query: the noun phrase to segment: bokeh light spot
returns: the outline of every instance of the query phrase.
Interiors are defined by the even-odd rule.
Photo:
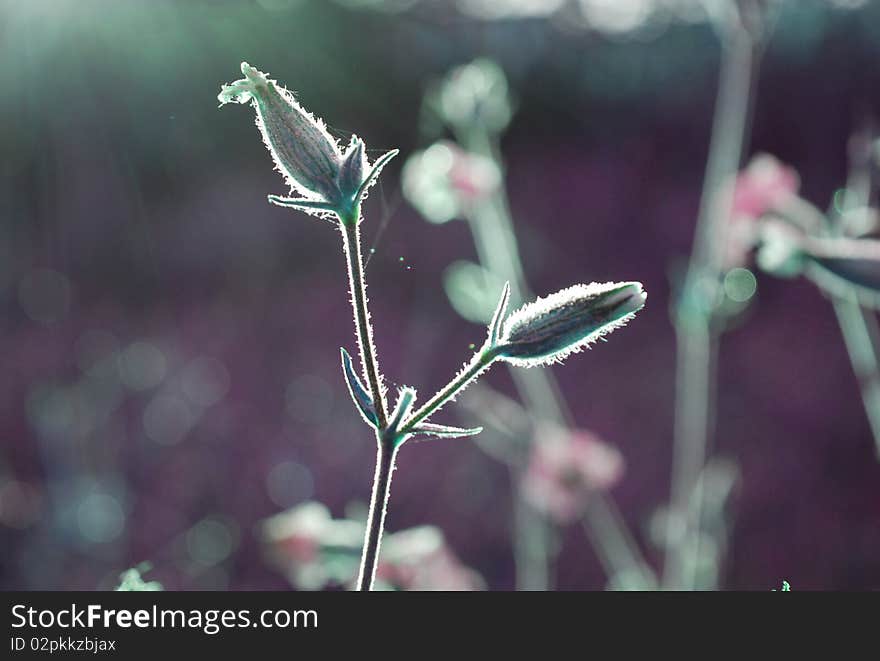
[[[123,530],[125,519],[124,513],[120,503],[113,495],[98,492],[89,494],[82,499],[77,509],[77,522],[80,533],[87,540],[94,543],[107,543],[117,538]]]
[[[159,348],[148,342],[139,341],[131,344],[121,354],[119,360],[120,377],[125,385],[133,390],[147,390],[158,386],[165,377],[167,369],[167,361],[165,356]]]
[[[168,395],[162,394],[153,398],[144,411],[143,418],[143,425],[145,432],[150,439],[162,445],[173,445],[182,441],[196,421],[197,417],[185,400]]]
[[[757,281],[754,275],[750,270],[738,267],[730,270],[725,276],[723,284],[726,295],[732,300],[736,302],[746,302],[754,296],[757,288]]]
[[[186,546],[190,556],[196,564],[205,567],[210,567],[223,561],[231,554],[237,542],[238,535],[236,530],[228,523],[216,518],[206,518],[195,525],[186,533]]]

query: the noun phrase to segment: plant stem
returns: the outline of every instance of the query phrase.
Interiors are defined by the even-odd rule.
[[[368,309],[361,251],[359,224],[359,209],[355,209],[351,217],[340,222],[344,240],[344,249],[347,260],[350,291],[361,361],[376,411],[379,431],[384,431],[387,425],[386,404],[373,339],[373,332]]]
[[[480,262],[485,268],[511,282],[511,299],[532,298],[525,276],[507,195],[503,187],[489,200],[477,206],[466,216]],[[548,590],[551,586],[551,523],[524,498],[521,490],[517,488],[514,495],[514,547],[517,571],[517,588],[527,590]],[[510,368],[511,376],[532,420],[550,422],[569,430],[572,425],[571,415],[550,370],[526,370]],[[590,539],[600,557],[617,558],[622,541],[628,558],[637,558],[643,567],[647,566],[613,502],[603,494],[597,492],[593,497],[595,508],[605,513],[601,527],[595,517],[588,518],[587,525],[593,528]],[[482,130],[470,130],[459,135],[459,141],[468,149],[494,160],[502,173],[504,168],[497,143]],[[515,469],[519,475],[525,470],[526,461]],[[514,480],[515,485],[520,482],[518,474]]]
[[[721,69],[710,144],[692,255],[676,313],[677,365],[675,428],[672,487],[663,586],[684,589],[694,588],[692,555],[698,552],[696,544],[689,541],[700,521],[701,497],[699,493],[699,476],[704,464],[710,439],[710,430],[715,388],[718,330],[713,327],[713,309],[720,291],[719,284],[723,263],[732,190],[723,184],[732,179],[739,167],[745,139],[756,67],[755,39],[744,27],[732,25],[722,39]]]
[[[373,586],[390,490],[391,475],[393,471],[397,448],[396,438],[389,438],[386,433],[387,425],[387,416],[381,377],[373,341],[373,333],[368,310],[359,231],[360,210],[358,205],[348,217],[339,217],[348,270],[351,299],[362,365],[369,387],[377,417],[377,460],[357,587],[358,591],[369,591]]]
[[[591,498],[584,513],[583,526],[597,553],[600,561],[609,578],[625,582],[621,589],[632,590],[649,590],[657,588],[652,572],[643,559],[632,550],[637,548],[635,541],[630,537],[627,529],[620,520],[620,514],[604,500]]]
[[[875,314],[861,307],[855,295],[848,298],[833,296],[832,301],[852,367],[857,379],[864,408],[874,437],[876,454],[880,459],[880,360],[877,355],[880,344],[880,329]],[[867,207],[871,202],[871,146],[874,142],[873,130],[869,126],[851,139],[849,172],[847,180],[846,211],[861,207]],[[838,218],[838,222],[829,228],[831,234],[837,236],[844,235],[843,218]]]
[[[383,438],[379,440],[378,444],[375,474],[366,530],[364,546],[357,585],[357,591],[368,591],[372,589],[375,578],[376,570],[388,501],[390,496],[390,486],[398,445],[391,440]]]
[[[832,301],[841,331],[860,390],[864,408],[874,437],[877,456],[880,457],[880,361],[878,361],[877,348],[880,335],[876,318],[872,313],[862,309],[854,297],[850,300],[834,297]]]
[[[400,430],[400,434],[403,435],[411,431],[417,424],[425,419],[451,400],[472,381],[490,366],[497,356],[491,348],[485,347],[474,355],[470,362],[445,386],[421,407],[409,417]]]

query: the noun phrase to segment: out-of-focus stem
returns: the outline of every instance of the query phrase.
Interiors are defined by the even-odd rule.
[[[625,590],[650,590],[656,587],[652,573],[641,557],[632,551],[638,547],[630,536],[617,511],[607,499],[593,498],[588,504],[583,521],[585,532],[596,550],[603,568],[610,579],[625,579]]]
[[[880,336],[876,317],[869,311],[863,310],[853,296],[853,299],[833,298],[833,305],[854,372],[858,381],[864,408],[874,437],[877,455],[880,459],[880,364],[878,360],[877,349]]]
[[[854,294],[850,299],[834,297],[832,302],[854,372],[858,381],[864,408],[874,437],[876,454],[880,459],[880,360],[877,355],[880,344],[880,331],[875,313],[862,309]],[[856,135],[851,143],[850,169],[847,184],[847,207],[843,211],[869,205],[871,196],[871,170],[870,163],[873,132],[868,130],[865,135]],[[834,234],[841,234],[844,228],[839,224],[831,228]]]
[[[511,282],[511,298],[531,298],[522,263],[506,195],[502,189],[484,203],[476,206],[467,218],[480,262],[488,270]],[[550,573],[550,547],[551,523],[524,498],[520,490],[515,487],[514,518],[514,552],[517,570],[517,588],[524,590],[548,590],[552,584]],[[597,516],[585,518],[593,533],[590,537],[600,557],[614,564],[615,573],[635,566],[646,567],[615,505],[601,493],[593,494],[591,510],[602,513],[601,521]],[[525,370],[513,368],[511,373],[519,393],[533,418],[571,428],[571,417],[553,376],[548,370]],[[497,146],[485,131],[473,129],[458,138],[467,149],[491,158],[503,169]],[[520,476],[514,469],[513,480],[518,484]]]
[[[713,309],[720,294],[719,285],[726,243],[726,229],[731,203],[732,187],[723,185],[732,179],[739,167],[746,134],[753,84],[756,73],[756,47],[754,37],[740,25],[731,25],[722,40],[721,68],[709,151],[691,260],[676,311],[677,367],[675,427],[672,485],[663,583],[666,588],[694,589],[693,559],[699,553],[698,542],[691,538],[699,524],[701,515],[700,473],[704,465],[710,438],[710,430],[715,388],[715,369],[718,335],[713,326]]]

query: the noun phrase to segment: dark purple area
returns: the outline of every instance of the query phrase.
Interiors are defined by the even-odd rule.
[[[112,585],[119,571],[147,559],[167,588],[287,589],[286,579],[266,565],[254,525],[282,509],[267,493],[267,475],[279,461],[293,461],[310,472],[300,498],[321,500],[339,517],[350,501],[366,501],[373,472],[374,442],[349,401],[339,369],[339,346],[355,349],[340,239],[328,225],[265,203],[266,193],[285,193],[244,107],[214,108],[219,84],[235,78],[242,58],[264,67],[300,93],[302,101],[341,134],[357,131],[373,152],[397,146],[405,155],[427,143],[419,134],[419,101],[424,82],[479,53],[497,57],[509,72],[521,106],[503,145],[513,212],[532,289],[543,295],[582,280],[640,280],[650,295],[644,312],[605,343],[552,368],[579,424],[621,448],[627,472],[612,494],[655,567],[662,559],[648,538],[649,518],[668,498],[673,425],[675,340],[670,318],[670,277],[687,257],[696,216],[713,104],[718,51],[708,27],[674,27],[651,42],[613,43],[591,33],[557,35],[551,26],[530,21],[483,26],[430,23],[425,18],[348,12],[320,3],[269,17],[207,5],[170,20],[164,2],[140,32],[131,11],[91,18],[122,24],[113,41],[83,18],[60,41],[28,55],[17,72],[4,71],[1,105],[0,237],[0,473],[36,488],[39,510],[23,529],[0,524],[0,587],[7,589],[90,589]],[[736,462],[741,474],[731,502],[732,539],[720,584],[726,589],[769,590],[787,578],[795,589],[874,589],[880,586],[880,464],[831,304],[811,284],[760,276],[756,300],[722,342],[715,452]],[[768,151],[799,170],[804,197],[824,209],[846,178],[846,142],[863,117],[880,113],[880,52],[877,35],[863,26],[877,11],[831,15],[805,46],[793,22],[768,52],[754,111],[752,153]],[[371,246],[385,214],[389,218],[367,267],[377,346],[389,383],[416,384],[425,397],[455,372],[485,330],[458,317],[443,294],[441,273],[455,259],[475,257],[465,224],[428,225],[400,196],[396,162],[366,203],[365,244]],[[462,561],[482,574],[492,590],[514,585],[508,472],[468,441],[447,440],[406,446],[399,457],[388,524],[392,531],[426,523],[440,526]],[[169,381],[200,355],[220,361],[228,373],[228,390],[173,444],[155,443],[144,430],[144,414],[161,387],[123,392],[107,418],[79,433],[41,435],[32,413],[41,388],[69,388],[83,377],[75,355],[85,330],[111,331],[121,345],[147,340],[165,352]],[[65,509],[86,477],[110,486],[124,507],[124,531],[110,543],[83,542]],[[19,282],[35,267],[63,272],[71,281],[71,306],[57,322],[41,325],[25,315]],[[580,525],[563,530],[557,582],[560,589],[602,589],[605,579]],[[205,517],[222,520],[238,537],[230,556],[215,567],[194,570],[187,554],[187,530]],[[509,377],[499,368],[486,378],[501,391],[513,393]],[[468,422],[449,407],[442,421]],[[25,33],[0,50],[24,48]]]

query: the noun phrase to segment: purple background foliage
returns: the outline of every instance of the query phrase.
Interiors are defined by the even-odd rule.
[[[647,534],[650,517],[668,496],[673,423],[674,337],[669,317],[670,280],[689,250],[707,147],[718,57],[714,36],[706,25],[673,26],[647,40],[615,41],[589,31],[565,32],[543,20],[480,23],[437,12],[376,15],[312,1],[275,14],[251,3],[83,4],[77,13],[58,1],[46,13],[4,5],[2,85],[0,144],[0,256],[0,476],[28,485],[28,499],[0,498],[0,587],[89,589],[111,585],[120,570],[147,559],[168,588],[284,589],[287,582],[264,562],[254,524],[283,509],[266,482],[279,461],[295,462],[300,479],[280,497],[288,505],[315,497],[341,516],[348,502],[367,499],[373,468],[373,441],[348,399],[339,370],[338,347],[355,349],[339,238],[328,226],[265,203],[266,193],[284,193],[245,108],[216,109],[215,95],[244,59],[287,82],[342,137],[355,130],[375,153],[397,146],[407,155],[434,136],[418,120],[424,82],[479,54],[495,56],[510,74],[520,107],[503,145],[513,212],[532,288],[544,294],[581,280],[641,280],[649,293],[647,309],[608,342],[553,369],[579,423],[622,449],[628,470],[613,494],[655,567],[661,558]],[[732,546],[721,576],[723,588],[770,589],[786,578],[798,589],[872,589],[880,586],[880,465],[832,309],[813,285],[759,276],[758,296],[722,346],[715,451],[736,461],[742,473],[731,504]],[[846,177],[846,140],[862,117],[880,112],[880,21],[874,4],[854,13],[792,12],[769,49],[758,93],[750,153],[769,150],[801,172],[803,196],[823,208]],[[429,225],[401,200],[396,162],[366,203],[365,243],[376,247],[367,269],[378,348],[387,378],[417,385],[424,395],[446,381],[485,331],[458,318],[442,291],[441,272],[452,260],[475,257],[465,224]],[[428,522],[442,527],[456,553],[495,589],[513,588],[508,473],[467,440],[409,445],[401,452],[388,524],[393,531]],[[145,340],[162,350],[167,366],[162,384],[136,392],[113,383],[81,388],[84,332],[111,332],[121,346]],[[34,268],[51,268],[70,279],[70,305],[50,324],[26,315],[21,282]],[[604,576],[580,526],[564,529],[556,583],[563,589],[601,589]],[[94,483],[113,495],[124,517],[124,528],[101,544],[84,538],[81,499]],[[194,414],[181,404],[188,365],[201,356],[222,364],[202,388],[219,387],[223,397]],[[220,523],[229,552],[216,562],[205,561],[191,528],[206,517]],[[183,434],[177,443],[157,443],[143,424],[151,403],[158,436]],[[487,377],[493,386],[512,394],[509,376],[499,368]],[[64,394],[46,403],[47,388]]]

